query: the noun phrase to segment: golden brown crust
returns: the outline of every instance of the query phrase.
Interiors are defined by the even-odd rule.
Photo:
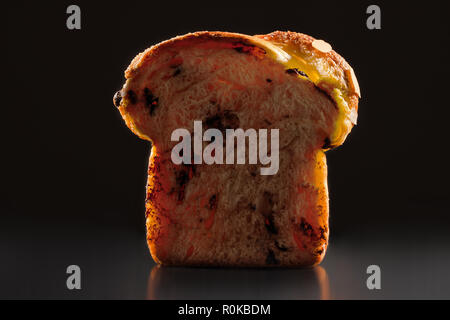
[[[204,40],[218,39],[223,40],[227,39],[231,41],[241,41],[243,40],[247,42],[251,39],[251,36],[246,35],[237,33],[221,32],[200,31],[198,32],[185,34],[185,35],[175,37],[165,41],[159,43],[149,48],[143,52],[139,54],[134,58],[125,72],[126,80],[136,76],[136,73],[140,71],[138,70],[142,67],[147,63],[153,58],[157,56],[162,50],[166,50],[170,47],[175,46],[181,43],[185,45],[189,44],[189,41],[196,42]]]
[[[308,35],[300,33],[288,31],[284,32],[280,31],[276,31],[266,35],[255,35],[255,37],[270,41],[281,43],[289,44],[297,47],[299,51],[309,53],[311,56],[319,58],[326,58],[321,62],[327,63],[329,68],[338,73],[348,89],[350,103],[349,107],[357,112],[358,108],[358,99],[360,95],[358,82],[350,65],[346,61],[346,60],[333,50],[326,52],[314,49],[312,44],[316,39]]]
[[[356,122],[360,92],[359,85],[353,70],[346,60],[333,50],[327,52],[323,52],[314,48],[312,44],[316,39],[308,35],[300,33],[288,31],[277,31],[264,35],[249,36],[244,34],[214,31],[199,31],[201,32],[190,33],[169,39],[151,47],[139,54],[134,58],[125,72],[125,78],[130,79],[136,77],[139,72],[145,65],[149,63],[162,51],[178,45],[188,46],[190,42],[198,42],[212,40],[220,40],[239,41],[254,45],[252,41],[255,38],[273,42],[288,44],[295,47],[300,51],[314,59],[320,59],[320,63],[328,65],[326,67],[335,75],[343,87],[347,89],[348,106],[350,110],[350,119],[354,125]]]
[[[146,66],[152,63],[160,53],[180,45],[183,46],[189,46],[190,44],[213,40],[227,40],[231,42],[237,41],[252,45],[251,42],[252,36],[242,34],[226,32],[221,32],[199,31],[201,32],[190,33],[180,36],[175,37],[157,44],[138,54],[132,61],[125,72],[125,77],[127,80],[124,87],[134,78],[137,78],[140,72],[146,69]],[[142,139],[152,141],[151,138],[146,135],[137,128],[132,121],[132,117],[123,105],[125,99],[122,99],[119,108],[123,118],[130,130]],[[125,92],[121,95],[125,97]]]

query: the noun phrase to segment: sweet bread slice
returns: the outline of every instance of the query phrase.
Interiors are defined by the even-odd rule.
[[[342,144],[356,121],[359,89],[353,70],[327,43],[303,34],[279,31],[266,35],[249,36],[241,34],[221,32],[198,32],[174,38],[156,45],[137,55],[125,72],[126,83],[114,97],[114,101],[127,125],[138,137],[152,142],[148,176],[146,207],[147,240],[154,261],[165,265],[226,266],[309,266],[317,264],[323,259],[327,246],[329,233],[328,218],[327,166],[324,151]],[[247,148],[244,164],[205,163],[193,146],[192,161],[174,162],[173,149],[180,142],[172,138],[177,129],[186,129],[192,144],[195,139],[195,121],[204,130],[217,128],[224,138],[229,130],[267,130],[268,155],[274,156],[278,149],[277,169],[266,175],[261,169],[269,165],[250,161],[250,138],[244,143]],[[278,148],[272,148],[276,131],[271,129],[278,129]],[[203,151],[208,145],[209,141],[201,141]],[[200,156],[200,162],[195,160],[195,156]],[[187,156],[180,153],[178,159]]]

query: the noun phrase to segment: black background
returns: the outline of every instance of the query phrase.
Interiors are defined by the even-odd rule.
[[[127,1],[123,3],[82,1],[32,2],[14,1],[2,10],[7,20],[3,79],[7,82],[2,98],[3,102],[1,234],[2,260],[0,298],[72,297],[64,290],[64,266],[81,260],[85,265],[98,266],[97,255],[103,255],[102,266],[96,274],[105,276],[90,279],[104,289],[113,288],[106,265],[115,270],[127,270],[123,277],[137,277],[133,283],[141,283],[138,274],[146,274],[152,263],[145,247],[144,203],[149,144],[135,137],[125,125],[112,103],[112,95],[124,84],[123,72],[135,55],[153,44],[177,35],[200,30],[218,30],[252,34],[263,34],[278,30],[290,30],[305,33],[328,42],[354,67],[361,89],[358,123],[343,146],[327,153],[329,172],[331,241],[385,244],[381,251],[402,240],[411,249],[424,243],[433,249],[436,242],[442,244],[450,228],[447,148],[450,109],[448,96],[449,54],[449,16],[443,1],[411,2],[376,2],[382,9],[382,30],[366,29],[366,9],[373,1],[285,1],[259,2]],[[66,7],[71,4],[80,5],[82,15],[82,30],[66,29]],[[110,296],[99,290],[75,297],[141,297],[131,287],[124,291]],[[143,260],[135,269],[126,269],[126,260],[138,257]],[[38,277],[31,270],[42,272],[44,278]],[[439,255],[449,251],[449,246],[445,245]],[[142,283],[139,292],[145,290],[146,283]],[[118,258],[117,251],[126,255]]]

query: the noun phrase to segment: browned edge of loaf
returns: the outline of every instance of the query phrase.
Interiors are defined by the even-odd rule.
[[[355,87],[354,81],[358,81],[355,79],[351,79],[352,68],[343,57],[333,50],[325,53],[318,50],[313,50],[312,43],[316,39],[308,35],[300,33],[288,31],[275,31],[266,35],[255,35],[255,37],[271,41],[282,43],[286,43],[297,47],[303,51],[302,48],[308,48],[312,56],[324,58],[330,69],[331,68],[339,71],[344,75],[347,86],[349,90],[349,101],[350,99],[349,108],[351,109],[358,110],[359,93]]]
[[[260,35],[250,36],[243,34],[227,32],[211,31],[200,31],[175,37],[157,44],[138,54],[132,61],[125,72],[125,79],[132,79],[162,51],[180,44],[180,42],[186,42],[194,40],[217,40],[226,39],[230,41],[242,41],[248,44],[254,45],[251,41],[252,37],[276,42],[289,44],[298,47],[299,50],[309,53],[312,57],[323,58],[328,67],[340,73],[345,79],[345,84],[348,89],[349,97],[349,108],[357,113],[358,109],[359,93],[356,89],[353,81],[358,81],[352,78],[352,69],[345,59],[333,50],[325,53],[318,50],[313,49],[312,44],[316,39],[308,35],[300,33],[288,31],[275,31],[266,35]],[[307,47],[307,51],[302,49]]]

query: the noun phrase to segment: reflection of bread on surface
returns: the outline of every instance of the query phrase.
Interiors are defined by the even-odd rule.
[[[330,299],[330,285],[326,270],[320,266],[306,269],[280,268],[275,270],[264,268],[253,269],[237,268],[177,268],[154,265],[148,278],[146,298],[152,300],[179,299],[255,299],[293,299],[297,300],[312,299]]]
[[[352,69],[341,57],[307,35],[278,32],[265,36],[251,37],[233,33],[201,32],[178,37],[157,45],[138,55],[126,71],[127,82],[114,100],[130,129],[143,139],[151,140],[153,145],[150,159],[146,206],[148,243],[153,257],[159,263],[170,265],[272,266],[307,266],[319,263],[325,254],[328,238],[328,201],[326,161],[324,151],[342,143],[355,122],[359,90]],[[176,142],[171,141],[171,133],[177,128],[187,128],[192,134],[194,120],[202,120],[204,128],[231,129],[279,129],[279,169],[276,175],[260,175],[260,164],[208,164],[176,165],[171,161],[171,151]]]

